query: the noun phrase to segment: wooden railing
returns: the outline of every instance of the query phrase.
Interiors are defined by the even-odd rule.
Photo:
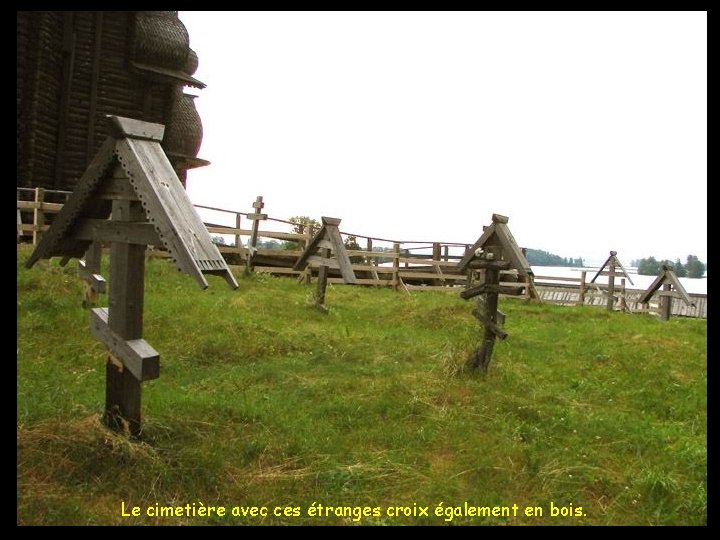
[[[467,284],[467,275],[456,271],[457,263],[471,244],[452,242],[405,241],[375,237],[340,231],[344,241],[353,236],[358,245],[365,242],[365,249],[347,249],[358,284],[388,287],[407,291],[418,290],[441,290],[454,292]],[[293,266],[312,237],[312,232],[302,225],[286,220],[272,218],[259,211],[264,205],[260,196],[249,213],[195,204],[200,213],[215,213],[216,219],[204,219],[208,232],[213,236],[222,238],[224,243],[218,243],[218,249],[238,271],[244,271],[251,259],[254,271],[295,276],[300,280],[309,280],[312,276],[313,269],[309,267],[302,271],[293,270]],[[587,282],[586,272],[582,271],[579,277],[534,276],[534,285],[543,302],[567,305],[605,305],[607,301],[607,285]],[[56,214],[62,207],[62,203],[46,201],[47,196],[66,199],[71,193],[66,191],[18,188],[18,242],[24,237],[32,237],[33,244],[37,243],[43,231],[47,230],[46,214]],[[637,302],[643,291],[625,288],[625,280],[621,279],[620,286],[615,285],[616,309],[637,312],[658,310],[657,300],[646,309]],[[679,301],[672,302],[672,315],[707,318],[707,294],[690,294],[695,306],[688,306]],[[281,248],[266,248],[263,238],[287,243]],[[159,249],[151,248],[147,254],[164,258],[167,253]],[[343,278],[330,276],[328,283],[343,283]],[[516,286],[523,287],[527,299],[529,286],[521,281]],[[216,220],[230,221],[232,225],[215,223]],[[259,225],[266,221],[266,231]],[[288,242],[298,244],[294,249]]]

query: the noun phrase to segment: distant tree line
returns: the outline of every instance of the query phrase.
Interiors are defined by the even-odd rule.
[[[661,273],[663,264],[667,265],[673,268],[677,277],[702,278],[707,268],[706,263],[701,262],[696,255],[688,255],[684,265],[678,257],[674,263],[669,260],[657,260],[654,256],[631,261],[631,266],[636,266],[640,275],[647,275],[656,276]]]
[[[572,258],[561,257],[543,250],[528,248],[527,251],[526,257],[530,265],[543,266],[557,266],[584,267],[584,262],[582,257]]]

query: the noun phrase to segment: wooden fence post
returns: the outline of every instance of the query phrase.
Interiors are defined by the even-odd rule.
[[[316,307],[320,310],[324,312],[328,311],[324,304],[325,304],[325,300],[327,281],[328,267],[325,265],[320,265],[318,269],[318,280],[316,296]],[[330,255],[330,250],[326,248],[319,249],[320,256],[324,259],[328,259]]]
[[[393,243],[393,262],[392,283],[393,289],[397,290],[399,286],[399,267],[400,243]]]
[[[626,298],[626,293],[625,278],[621,278],[621,288],[619,296],[619,302],[621,311],[624,312],[628,311],[628,308]]]
[[[611,252],[612,257],[610,258],[608,272],[607,310],[613,311],[615,287],[614,289],[615,271],[615,262],[614,253]]]
[[[252,272],[254,269],[254,258],[255,258],[259,226],[260,219],[264,219],[261,211],[264,207],[263,198],[262,196],[258,196],[252,206],[253,206],[254,212],[248,215],[248,219],[254,220],[253,222],[249,249],[248,247],[247,269]]]
[[[238,231],[238,232],[235,236],[235,246],[238,252],[239,257],[242,258],[243,250],[241,241],[241,237],[239,233],[239,230],[241,227],[241,214],[238,212],[236,212],[235,227]]]
[[[672,296],[670,295],[671,287],[671,283],[664,283],[663,286],[663,292],[660,293],[660,299],[659,303],[660,313],[660,319],[664,321],[668,321],[671,315],[672,303]]]
[[[584,269],[581,273],[579,288],[579,292],[577,305],[581,306],[585,304],[586,281],[586,272]]]
[[[33,212],[33,246],[37,245],[42,234],[42,229],[45,224],[45,219],[44,212],[42,208],[42,203],[44,202],[45,190],[39,187],[35,189],[35,202],[37,206]]]
[[[441,246],[439,242],[434,242],[432,246],[432,260],[436,263],[441,260]],[[443,280],[437,279],[433,281],[433,285],[439,286],[443,284]],[[433,270],[438,274],[439,265],[437,264],[433,264]]]

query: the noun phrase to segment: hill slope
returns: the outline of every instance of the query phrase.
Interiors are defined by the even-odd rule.
[[[265,275],[241,277],[238,291],[230,291],[221,279],[212,277],[205,292],[161,259],[147,263],[144,338],[161,353],[161,377],[143,385],[144,439],[136,444],[104,429],[98,421],[104,401],[104,347],[90,336],[88,311],[81,307],[82,285],[75,275],[74,262],[62,269],[55,261],[38,263],[31,271],[21,268],[29,249],[18,248],[17,350],[18,524],[119,524],[123,523],[312,524],[697,524],[706,523],[706,329],[706,321],[673,319],[665,324],[649,316],[609,313],[603,309],[537,305],[502,299],[509,339],[499,342],[487,376],[457,372],[481,335],[470,305],[455,294],[432,292],[407,295],[386,290],[344,286],[328,287],[329,315],[322,315],[307,304],[315,287]],[[157,502],[160,506],[196,504],[226,507],[225,517],[148,517]],[[230,515],[233,506],[268,508],[269,516]],[[551,506],[582,508],[580,517],[551,516]],[[140,517],[122,517],[122,505],[140,507]],[[334,508],[307,515],[314,502]],[[406,507],[410,516],[395,517],[395,505]],[[494,506],[506,507],[510,515],[491,515]],[[525,515],[525,507],[540,508],[543,516]]]

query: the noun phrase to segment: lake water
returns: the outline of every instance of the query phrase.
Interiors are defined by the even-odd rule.
[[[586,281],[588,282],[594,277],[598,270],[597,267],[580,268],[568,267],[546,266],[531,266],[536,277],[543,276],[556,277],[579,278],[584,269],[586,272]],[[632,289],[645,290],[652,284],[656,277],[637,274],[637,269],[632,267],[625,267],[629,277],[634,284],[626,281],[626,289]],[[707,277],[698,279],[690,278],[679,278],[679,280],[688,293],[693,294],[707,294]],[[607,276],[598,276],[595,283],[607,284],[608,280]],[[616,286],[620,286],[620,276],[615,279]],[[553,281],[556,283],[562,283],[562,281]],[[537,281],[542,282],[539,278]]]

